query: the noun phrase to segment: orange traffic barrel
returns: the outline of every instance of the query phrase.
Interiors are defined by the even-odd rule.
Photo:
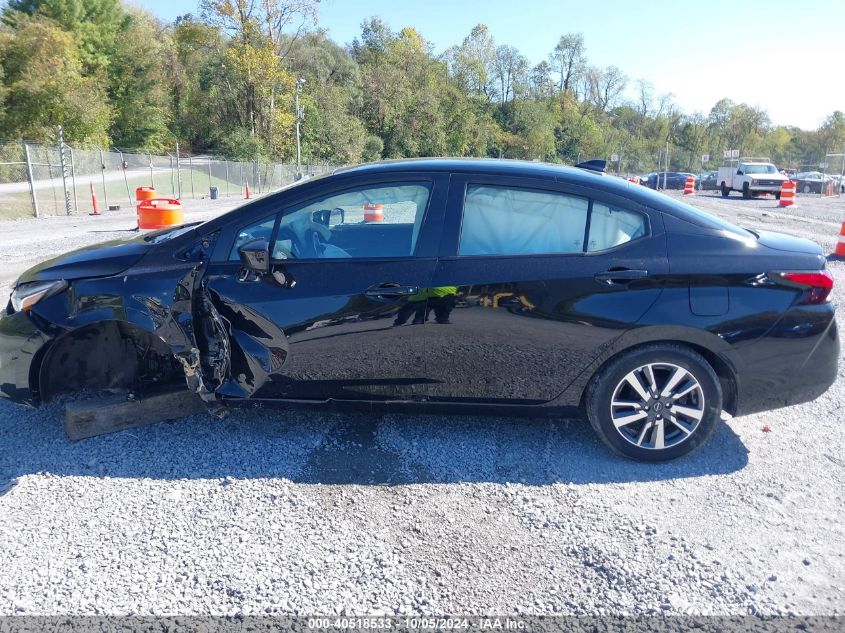
[[[157,194],[155,188],[146,186],[136,187],[136,201],[143,201],[155,199]]]
[[[684,190],[683,195],[695,195],[695,177],[690,175],[686,177]]]
[[[795,202],[797,183],[788,179],[787,181],[782,184],[780,195],[779,207],[786,207],[793,206]]]
[[[364,206],[364,222],[384,222],[383,208],[381,204],[366,203]]]
[[[138,228],[143,229],[161,229],[179,225],[184,223],[184,214],[180,201],[173,199],[155,198],[150,200],[144,200],[137,205]]]
[[[843,221],[838,239],[837,244],[835,248],[834,255],[840,258],[845,258],[845,221]]]

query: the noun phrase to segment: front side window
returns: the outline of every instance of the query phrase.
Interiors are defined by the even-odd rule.
[[[431,183],[425,182],[403,183],[371,185],[337,192],[283,211],[271,248],[272,259],[332,259],[355,258],[404,257],[413,255],[431,192]],[[266,219],[240,230],[229,260],[239,259],[237,249],[247,241],[262,236],[269,244],[277,216]]]
[[[588,199],[561,193],[513,187],[470,184],[467,188],[464,207],[459,249],[459,255],[512,255],[574,253],[582,252],[589,205]]]

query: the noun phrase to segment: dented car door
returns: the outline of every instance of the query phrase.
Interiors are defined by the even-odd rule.
[[[224,398],[302,399],[307,400],[412,400],[430,378],[424,357],[425,337],[419,316],[425,317],[425,292],[433,276],[449,174],[409,174],[384,179],[341,181],[298,198],[280,197],[279,204],[227,228],[206,270],[197,309],[204,372],[219,374],[217,393]],[[251,271],[242,260],[241,246],[256,243],[268,245],[269,269],[264,274]]]

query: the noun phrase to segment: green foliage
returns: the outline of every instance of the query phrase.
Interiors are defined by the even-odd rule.
[[[701,154],[711,154],[714,167],[726,149],[739,149],[743,155],[769,156],[781,166],[816,164],[845,145],[845,114],[833,112],[816,132],[772,125],[765,110],[722,98],[708,113],[683,113],[668,95],[658,95],[646,80],[634,84],[616,67],[591,65],[582,33],[566,33],[551,43],[548,58],[532,66],[515,47],[496,42],[487,25],[477,24],[460,43],[437,55],[421,33],[407,26],[396,31],[376,16],[362,23],[360,36],[343,48],[314,27],[318,0],[201,0],[198,16],[184,15],[168,26],[120,0],[8,0],[0,15],[0,136],[51,141],[57,125],[63,125],[68,142],[143,148],[154,151],[172,150],[177,140],[185,150],[222,153],[241,160],[294,159],[296,152],[296,79],[300,79],[301,144],[303,160],[344,163],[416,156],[482,156],[565,162],[622,155],[621,171],[643,172],[654,169],[668,145],[671,169],[699,170]]]
[[[46,141],[54,138],[56,126],[63,125],[66,138],[86,144],[103,144],[108,142],[108,130],[113,112],[107,103],[104,87],[97,77],[84,77],[80,55],[73,38],[55,22],[45,17],[20,15],[12,27],[5,26],[0,33],[0,58],[3,68],[3,88],[4,106],[0,119],[0,135],[7,137],[22,137],[38,141]]]

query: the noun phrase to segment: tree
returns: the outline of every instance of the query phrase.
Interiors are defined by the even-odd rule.
[[[52,20],[73,36],[78,55],[83,67],[82,72],[86,75],[105,73],[115,52],[123,30],[127,23],[127,15],[120,0],[10,0],[3,13],[3,21],[13,26],[23,16],[42,16]]]
[[[97,79],[83,76],[83,65],[73,37],[52,20],[41,16],[21,15],[16,16],[13,27],[5,26],[0,33],[0,57],[3,61],[4,106],[0,119],[0,136],[9,137],[21,136],[36,141],[48,141],[54,137],[56,126],[63,125],[65,137],[69,142],[106,145],[109,141],[108,131],[113,115],[104,86]]]
[[[562,36],[549,57],[550,66],[559,76],[558,88],[560,92],[569,93],[573,88],[583,68],[585,51],[584,39],[582,33],[569,33]]]

